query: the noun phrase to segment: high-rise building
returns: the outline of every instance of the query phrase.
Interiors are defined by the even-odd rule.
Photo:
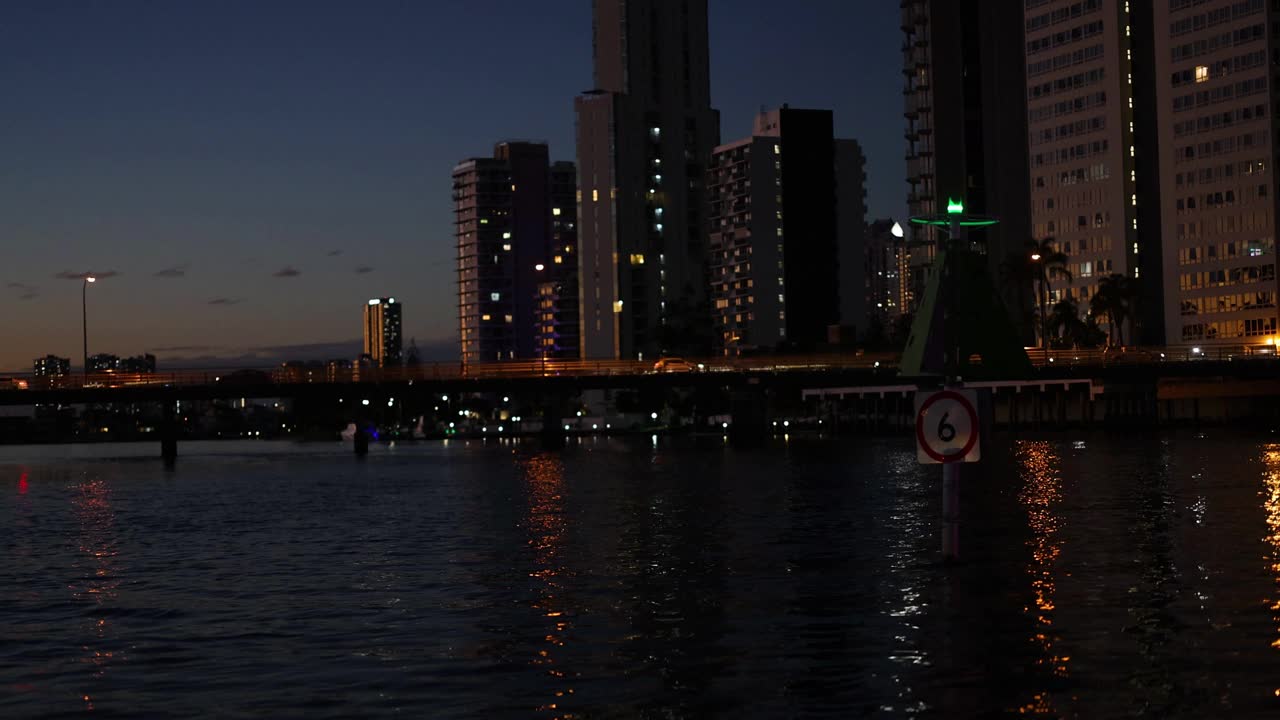
[[[578,359],[580,352],[579,329],[578,268],[577,256],[576,167],[573,163],[557,162],[551,166],[551,239],[550,258],[546,265],[545,278],[537,285],[537,305],[535,310],[536,342],[536,356],[547,359]]]
[[[1070,276],[1051,276],[1050,304],[1069,297],[1076,300],[1083,315],[1103,278],[1116,274],[1135,279],[1140,275],[1139,260],[1137,164],[1135,125],[1135,72],[1129,4],[1123,0],[1054,0],[1028,3],[1024,10],[1033,237],[1038,240],[1054,239],[1056,248],[1066,255]]]
[[[834,139],[831,111],[784,108],[757,116],[752,137],[715,148],[708,177],[712,228],[710,234],[711,292],[717,349],[729,354],[784,345],[809,349],[826,341],[828,328],[841,324],[866,328],[864,236],[865,217],[864,162],[856,142]]]
[[[563,162],[550,165],[548,148],[544,143],[506,142],[496,145],[493,156],[466,160],[454,168],[455,237],[458,254],[458,312],[462,362],[469,363],[542,357],[543,342],[549,338],[542,322],[542,285],[562,278],[576,262],[576,191],[571,191],[576,173],[572,163]],[[555,283],[557,306],[577,306],[575,283],[571,282]],[[548,332],[568,339],[577,335],[569,326],[574,316],[559,311],[551,322],[557,329]]]
[[[363,339],[363,354],[367,355],[376,367],[394,367],[402,364],[402,306],[394,297],[369,299],[364,308]]]
[[[944,213],[948,198],[960,199],[969,211],[998,217],[999,226],[970,233],[970,239],[985,245],[993,275],[1011,253],[1022,253],[1031,234],[1030,203],[1027,180],[1028,159],[1025,144],[1016,140],[1027,135],[1027,114],[1023,14],[1024,0],[900,0],[904,56],[908,207],[911,216]],[[906,285],[908,310],[919,301],[934,254],[935,245],[916,243],[910,257],[911,276]],[[910,241],[931,244],[939,238],[937,228],[911,225],[903,220]],[[1039,14],[1047,4],[1036,0],[1026,0],[1028,17]],[[1011,303],[1014,292],[1004,298]]]
[[[707,234],[705,172],[712,148],[718,144],[719,116],[711,106],[707,0],[595,0],[593,7],[593,49],[595,89],[576,99],[578,164],[581,312],[581,355],[586,358],[633,358],[666,350],[696,350],[691,346],[710,342],[698,328],[706,322]]]
[[[865,266],[868,314],[871,322],[879,326],[881,332],[887,334],[892,325],[905,311],[907,300],[907,287],[906,278],[909,270],[907,249],[904,240],[896,236],[893,231],[895,221],[888,219],[879,219],[869,225],[867,233]]]
[[[70,374],[70,360],[52,355],[48,355],[44,357],[35,359],[33,365],[33,369],[35,377],[62,377]]]
[[[1277,188],[1274,180],[1275,140],[1274,56],[1277,48],[1273,25],[1278,16],[1273,4],[1258,0],[1178,0],[1154,3],[1157,116],[1159,120],[1161,210],[1163,233],[1163,330],[1168,343],[1258,345],[1274,344],[1277,333],[1277,286],[1275,248]]]
[[[119,357],[114,355],[102,353],[89,356],[87,369],[89,373],[105,373],[114,372],[118,371]]]

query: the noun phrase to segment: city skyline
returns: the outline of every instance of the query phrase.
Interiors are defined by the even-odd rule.
[[[591,86],[590,3],[562,3],[550,8],[495,2],[387,8],[357,15],[334,3],[274,7],[258,12],[234,3],[215,10],[118,4],[106,9],[54,3],[7,12],[15,36],[1,52],[0,88],[14,101],[0,143],[9,162],[0,174],[0,231],[7,240],[0,326],[0,369],[22,369],[44,354],[78,357],[79,328],[75,278],[88,271],[102,276],[88,297],[89,352],[154,352],[163,364],[347,356],[360,345],[355,307],[366,298],[395,295],[415,309],[403,335],[417,339],[425,360],[450,359],[456,340],[448,184],[459,146],[482,148],[507,137],[547,140],[555,157],[573,156],[573,97]],[[839,134],[867,140],[870,216],[901,215],[900,80],[895,64],[865,62],[897,53],[896,7],[864,11],[835,2],[809,3],[780,17],[764,4],[711,1],[712,101],[723,114],[722,136],[743,135],[759,106],[802,105],[835,108]],[[498,50],[471,69],[447,62],[465,34],[495,33]],[[496,13],[510,22],[486,23]]]

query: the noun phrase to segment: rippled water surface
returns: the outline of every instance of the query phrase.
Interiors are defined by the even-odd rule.
[[[1280,718],[1280,442],[1223,430],[1205,434],[1056,436],[1042,441],[1005,439],[964,482],[963,563],[939,563],[939,470],[919,467],[907,441],[788,444],[752,451],[664,442],[596,440],[550,455],[532,445],[458,443],[381,448],[362,463],[340,445],[186,444],[174,470],[163,469],[150,446],[0,448],[0,718],[94,715],[124,717],[260,716],[551,717],[979,717],[1020,712],[1062,717]]]

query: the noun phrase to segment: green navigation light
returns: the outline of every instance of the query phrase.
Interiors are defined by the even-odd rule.
[[[965,210],[963,203],[957,200],[948,198],[947,214],[963,214]]]

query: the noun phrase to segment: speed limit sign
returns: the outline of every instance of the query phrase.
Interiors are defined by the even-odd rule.
[[[945,390],[937,392],[917,392],[915,398],[917,450],[918,461],[922,464],[974,463],[980,461],[979,424],[976,395],[973,391],[959,390]]]

